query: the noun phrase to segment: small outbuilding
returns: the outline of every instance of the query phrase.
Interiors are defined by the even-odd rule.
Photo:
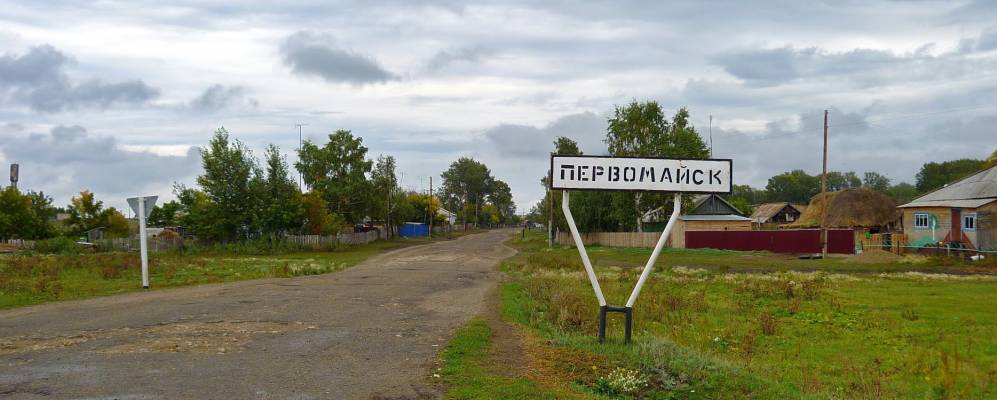
[[[685,231],[719,231],[742,230],[746,231],[752,229],[752,221],[742,212],[721,196],[714,194],[695,196],[692,208],[689,212],[679,216],[670,236],[671,247],[685,248]],[[660,229],[663,230],[663,224]]]
[[[899,207],[903,216],[903,230],[911,246],[918,247],[941,245],[982,250],[997,250],[997,167],[992,167],[951,183]]]
[[[800,218],[802,211],[796,206],[787,202],[779,203],[767,203],[756,206],[755,210],[750,217],[756,229],[771,229],[795,222]]]

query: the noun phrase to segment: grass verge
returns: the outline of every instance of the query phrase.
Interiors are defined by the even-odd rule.
[[[808,260],[803,264],[777,255],[706,250],[672,250],[664,254],[635,307],[635,344],[621,345],[622,319],[611,319],[607,344],[596,343],[597,305],[574,249],[546,249],[542,234],[509,242],[522,252],[502,265],[512,281],[502,287],[504,317],[527,328],[544,346],[529,350],[555,360],[545,375],[576,385],[589,393],[616,398],[684,399],[752,398],[993,398],[997,373],[997,280],[993,275],[974,275],[962,264],[935,265],[931,260],[914,264],[898,262],[856,266],[847,259]],[[602,287],[611,305],[625,301],[650,250],[599,248],[592,252]],[[960,275],[922,273],[925,269],[936,271],[956,270]]]
[[[65,255],[10,254],[0,255],[0,309],[50,302],[117,294],[141,290],[141,270],[139,256],[136,252],[114,252]],[[273,255],[257,255],[229,254],[221,251],[205,252],[183,255],[175,253],[150,253],[150,286],[154,289],[265,278],[284,277],[330,273],[353,266],[379,253],[429,242],[426,238],[395,238],[362,245],[345,246],[332,251],[315,251]],[[449,240],[449,236],[433,240]]]

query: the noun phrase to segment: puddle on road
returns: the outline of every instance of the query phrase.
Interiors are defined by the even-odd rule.
[[[114,343],[109,343],[107,347],[99,347],[89,351],[110,354],[151,353],[185,353],[222,354],[240,352],[254,337],[266,335],[270,336],[316,328],[315,326],[299,322],[291,323],[240,321],[220,321],[216,322],[181,322],[135,328],[124,328],[109,330],[85,331],[75,335],[52,337],[23,336],[7,338],[0,338],[0,355],[23,353],[65,348],[99,340],[114,339]]]

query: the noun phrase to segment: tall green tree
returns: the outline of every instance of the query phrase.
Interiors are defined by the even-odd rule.
[[[448,169],[441,174],[442,182],[440,193],[441,200],[451,210],[460,210],[462,219],[466,225],[469,218],[476,223],[478,214],[480,210],[479,203],[490,194],[493,187],[494,180],[489,169],[482,163],[467,157],[462,157],[452,163]]]
[[[371,215],[379,216],[384,220],[389,232],[391,232],[393,223],[392,214],[399,205],[398,199],[396,195],[399,191],[398,180],[396,174],[396,162],[393,156],[379,155],[375,164],[371,175],[372,191],[370,202],[372,208]]]
[[[206,148],[200,148],[203,170],[203,174],[197,177],[197,182],[211,204],[205,216],[207,220],[200,224],[206,230],[195,232],[200,236],[218,240],[232,240],[250,237],[250,233],[255,233],[254,224],[260,205],[253,181],[260,178],[262,172],[250,150],[238,140],[230,140],[229,132],[223,126],[217,130]]]
[[[509,185],[503,181],[495,179],[492,186],[492,189],[488,195],[488,201],[495,206],[499,217],[499,222],[506,223],[510,221],[515,215],[516,208]]]
[[[863,181],[857,176],[855,172],[849,172],[829,171],[827,177],[827,191],[838,191],[846,189],[861,187]]]
[[[171,226],[175,226],[179,225],[178,213],[182,208],[182,204],[175,200],[167,202],[160,205],[156,205],[151,212],[148,221],[149,226],[158,227]]]
[[[899,205],[908,203],[918,196],[918,192],[916,187],[906,182],[901,182],[892,186],[887,190],[886,194],[896,200]]]
[[[342,216],[345,220],[351,223],[361,222],[368,211],[367,203],[370,197],[370,183],[366,175],[371,172],[373,162],[365,158],[368,150],[363,144],[362,138],[356,137],[348,130],[340,129],[329,135],[327,144],[320,147],[309,141],[305,141],[299,153],[299,161],[294,165],[302,175],[305,183],[314,191],[322,195],[329,206],[331,211]]]
[[[656,101],[639,102],[635,100],[624,106],[616,106],[613,117],[608,120],[606,141],[610,154],[615,156],[668,157],[687,159],[706,159],[709,155],[709,149],[697,131],[689,122],[689,112],[684,106],[674,116],[669,124],[661,107]],[[629,194],[617,194],[617,197],[624,196],[632,199],[631,207],[617,208],[617,213],[622,221],[629,220],[634,221],[633,230],[642,231],[642,220],[653,212],[669,205],[672,198],[658,194],[646,194],[639,191]],[[625,204],[617,201],[619,207]]]
[[[882,193],[887,193],[891,187],[889,178],[876,172],[865,172],[863,179],[862,185],[872,190]]]
[[[301,229],[304,218],[304,209],[298,185],[291,177],[286,159],[280,152],[278,147],[272,144],[267,147],[264,155],[266,177],[257,183],[262,186],[259,191],[261,210],[258,216],[258,230],[267,235],[283,234]]]
[[[783,201],[793,203],[809,203],[810,198],[820,192],[820,177],[812,176],[801,170],[792,170],[769,178],[766,189],[770,201]]]
[[[939,163],[935,162],[925,163],[917,174],[915,186],[920,193],[927,193],[966,176],[981,170],[985,165],[984,161],[972,159],[959,159]]]

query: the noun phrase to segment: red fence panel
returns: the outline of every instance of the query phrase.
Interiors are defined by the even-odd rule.
[[[820,231],[813,229],[802,229],[800,230],[771,230],[749,231],[685,231],[686,248],[708,248],[747,251],[767,251],[779,253],[820,253]],[[842,229],[828,231],[828,253],[849,254],[854,253],[854,238],[852,230]]]

